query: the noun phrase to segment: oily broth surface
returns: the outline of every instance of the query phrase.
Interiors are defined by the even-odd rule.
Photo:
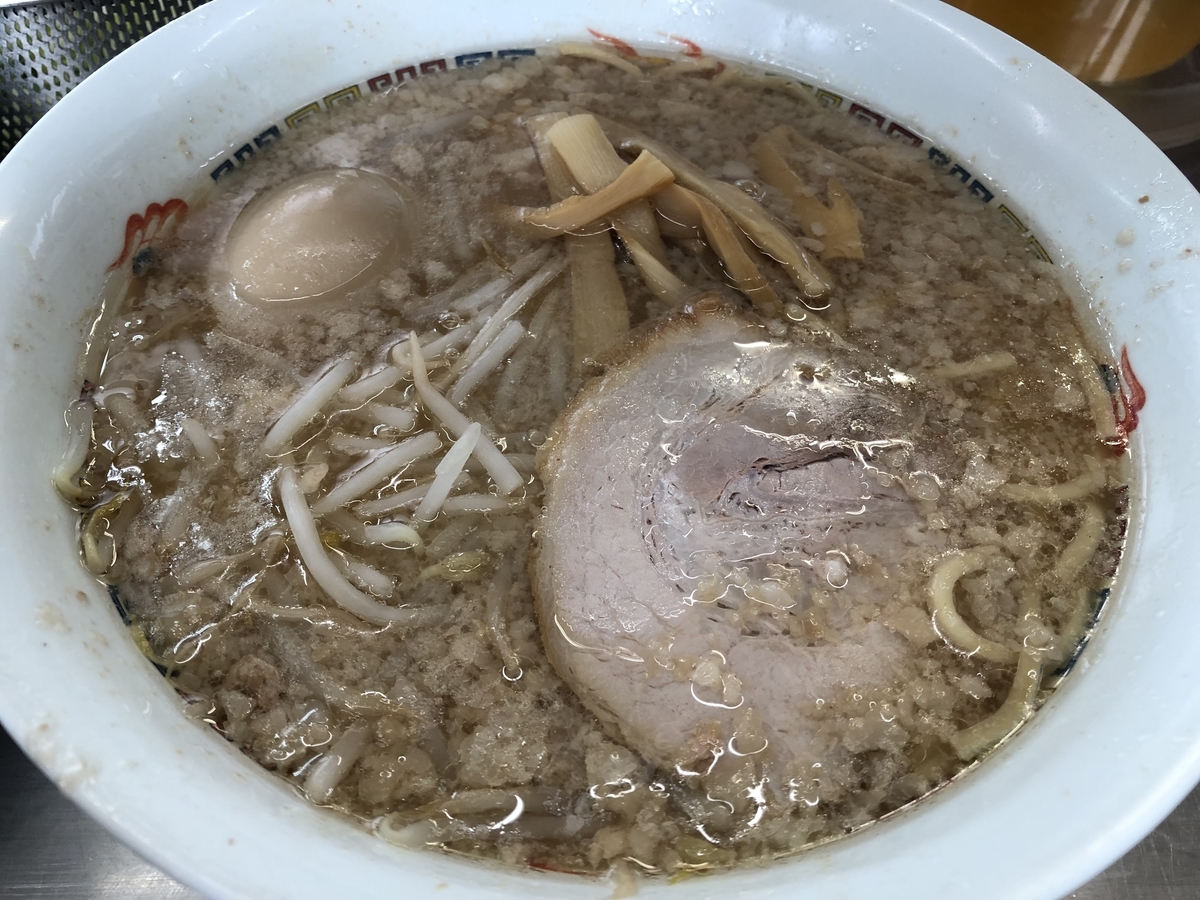
[[[865,259],[830,261],[836,287],[820,317],[834,330],[897,370],[916,374],[987,353],[1012,352],[1018,365],[994,375],[930,381],[928,417],[940,438],[968,451],[965,469],[943,472],[923,511],[954,547],[1000,547],[986,567],[961,579],[956,602],[966,621],[990,639],[1021,645],[1031,634],[1018,609],[1022,588],[1050,570],[1078,527],[1084,504],[1043,505],[1002,500],[993,492],[1006,481],[1053,485],[1087,474],[1089,456],[1120,486],[1124,469],[1098,439],[1072,353],[1081,340],[1067,294],[1009,223],[943,182],[919,155],[844,117],[757,82],[651,70],[640,80],[600,62],[540,57],[428,77],[312,124],[257,162],[184,223],[118,318],[97,393],[96,442],[86,481],[134,497],[113,518],[117,560],[104,577],[116,585],[146,652],[166,667],[194,717],[209,722],[265,767],[302,786],[332,745],[360,721],[368,734],[359,760],[322,801],[396,834],[408,823],[434,819],[436,827],[413,833],[461,852],[571,871],[602,871],[618,863],[671,873],[784,854],[867,823],[943,785],[964,767],[947,740],[996,711],[1009,691],[1014,669],[961,655],[937,639],[924,644],[903,684],[883,693],[848,689],[809,712],[825,724],[822,740],[845,748],[844,763],[772,792],[761,816],[762,784],[752,759],[709,780],[655,769],[613,739],[551,668],[542,649],[526,565],[541,509],[541,486],[531,476],[523,497],[505,512],[444,517],[426,530],[427,552],[356,545],[333,523],[323,524],[322,540],[391,575],[399,587],[392,601],[425,611],[416,623],[380,629],[339,610],[310,579],[288,538],[275,484],[281,462],[261,453],[263,434],[328,361],[348,357],[369,373],[409,331],[443,333],[463,321],[449,302],[499,274],[484,245],[510,264],[543,245],[513,224],[511,207],[547,205],[550,196],[522,120],[541,112],[584,110],[623,121],[674,148],[716,177],[746,184],[783,223],[794,226],[787,201],[756,181],[751,145],[756,135],[783,123],[901,186],[843,167],[836,172],[861,212]],[[233,296],[223,260],[223,236],[250,196],[296,175],[331,166],[365,167],[404,183],[417,209],[414,247],[396,270],[345,305],[263,311]],[[569,275],[557,280],[520,314],[537,347],[492,375],[467,400],[464,411],[518,458],[530,460],[586,375],[572,365]],[[1055,634],[1067,630],[1111,576],[1119,553],[1124,489],[1113,486],[1092,497],[1103,507],[1106,536],[1075,586],[1044,596],[1041,622]],[[324,415],[299,434],[292,458],[326,490],[360,463],[360,455],[327,449],[330,431],[400,438],[358,408]],[[851,576],[879,580],[879,604],[853,615],[880,621],[920,642],[925,578],[895,588],[863,559]],[[671,267],[690,285],[720,280],[720,264],[710,252],[670,246]],[[625,257],[617,258],[635,326],[666,312]],[[219,462],[199,461],[184,429],[185,419],[200,424],[219,446]],[[375,497],[432,475],[435,458],[415,463]],[[797,640],[830,640],[813,616],[790,627]],[[375,402],[412,404],[412,386],[402,381]],[[805,175],[819,186],[831,171],[819,159]],[[502,659],[504,635],[521,661],[517,672]],[[799,327],[780,321],[773,335],[800,340]],[[469,490],[487,490],[484,473],[471,465]],[[527,814],[499,828],[519,795]],[[932,573],[936,559],[904,561],[915,572]],[[423,417],[412,430],[439,429]]]

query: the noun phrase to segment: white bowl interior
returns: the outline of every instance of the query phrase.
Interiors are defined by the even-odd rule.
[[[312,0],[216,0],[127,52],[69,95],[0,166],[0,326],[6,338],[0,476],[9,505],[0,533],[11,584],[0,603],[0,719],[36,762],[86,809],[147,857],[211,896],[314,898],[391,890],[445,897],[608,895],[602,883],[543,873],[520,873],[392,847],[309,805],[214,734],[184,717],[176,696],[130,641],[103,589],[75,562],[74,516],[55,496],[48,477],[65,441],[61,412],[72,396],[81,336],[109,264],[120,253],[126,217],[154,202],[191,193],[202,165],[211,169],[270,124],[315,99],[388,70],[467,52],[536,46],[596,29],[638,45],[681,46],[668,35],[685,36],[717,55],[764,62],[850,96],[927,136],[1005,193],[995,201],[1008,203],[1089,292],[1091,310],[1114,348],[1124,346],[1150,398],[1133,443],[1140,495],[1120,586],[1082,663],[1038,719],[980,769],[938,795],[854,838],[815,849],[787,862],[644,891],[684,898],[760,890],[805,897],[1059,897],[1118,857],[1169,811],[1200,774],[1200,657],[1192,647],[1200,613],[1190,594],[1200,579],[1197,516],[1198,339],[1192,300],[1200,290],[1200,197],[1144,137],[1088,90],[1033,52],[934,0],[733,3],[540,0],[519,7],[448,0],[435,9],[409,4]]]

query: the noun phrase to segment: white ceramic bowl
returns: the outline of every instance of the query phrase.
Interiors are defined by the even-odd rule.
[[[793,897],[1059,897],[1107,865],[1153,827],[1200,776],[1200,652],[1198,469],[1200,374],[1195,300],[1200,294],[1200,198],[1149,141],[1080,84],[1020,44],[932,0],[730,0],[536,0],[516,6],[459,0],[427,4],[364,0],[217,0],[139,43],[67,96],[0,165],[0,333],[4,335],[0,493],[7,498],[0,533],[8,587],[0,597],[0,719],[25,749],[68,794],[134,848],[190,885],[212,896],[323,898],[343,896],[535,897],[608,895],[600,881],[493,869],[444,856],[398,850],[314,808],[211,732],[183,717],[176,696],[132,645],[104,591],[76,563],[74,517],[51,490],[49,475],[64,441],[61,411],[72,397],[81,333],[108,266],[120,254],[127,217],[193,187],[199,169],[241,162],[273,123],[286,135],[288,114],[379,75],[428,61],[587,37],[588,26],[636,44],[680,48],[670,35],[688,38],[712,53],[791,69],[878,117],[924,135],[1008,206],[1090,291],[1090,311],[1115,349],[1125,346],[1149,397],[1133,442],[1139,490],[1122,582],[1081,665],[1035,722],[980,769],[914,809],[852,838],[772,866],[646,889],[643,895],[688,898],[765,893]]]

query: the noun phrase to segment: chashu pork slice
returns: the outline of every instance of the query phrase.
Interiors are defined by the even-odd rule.
[[[893,580],[920,569],[911,562],[938,549],[906,488],[925,466],[908,433],[917,425],[908,378],[877,366],[863,354],[806,335],[777,341],[756,321],[738,311],[695,304],[639,339],[624,359],[587,384],[558,421],[538,460],[547,493],[531,570],[544,644],[556,670],[611,731],[653,763],[689,775],[702,761],[753,754],[768,767],[819,761],[812,751],[815,709],[855,688],[890,688],[917,652],[906,641],[859,613],[879,601],[879,581],[858,573],[864,559]]]

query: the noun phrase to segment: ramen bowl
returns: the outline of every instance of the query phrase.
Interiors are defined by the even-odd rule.
[[[53,492],[50,477],[66,439],[61,412],[77,393],[80,345],[109,271],[172,217],[171,201],[246,165],[312,115],[428,73],[577,40],[613,38],[665,54],[705,52],[793,74],[827,104],[922,149],[983,203],[1009,218],[1079,291],[1081,313],[1109,358],[1121,358],[1133,463],[1130,539],[1114,594],[1075,671],[1031,724],[973,771],[919,804],[852,836],[775,863],[685,881],[645,883],[643,895],[681,898],[758,893],[792,897],[947,896],[1055,898],[1101,870],[1148,832],[1200,778],[1199,631],[1200,475],[1192,458],[1200,437],[1200,330],[1193,301],[1200,293],[1200,197],[1152,144],[1101,100],[1052,64],[996,31],[932,0],[677,2],[538,0],[518,7],[450,0],[435,8],[388,2],[216,0],[140,42],[65,97],[0,165],[0,321],[5,339],[0,481],[8,505],[0,536],[9,585],[0,601],[0,720],[31,757],[73,799],[141,854],[204,894],[221,897],[290,898],[392,894],[446,897],[605,897],[613,889],[602,880],[541,871],[520,871],[391,846],[343,818],[315,807],[184,712],[179,698],[132,642],[105,589],[77,562],[76,516]]]

